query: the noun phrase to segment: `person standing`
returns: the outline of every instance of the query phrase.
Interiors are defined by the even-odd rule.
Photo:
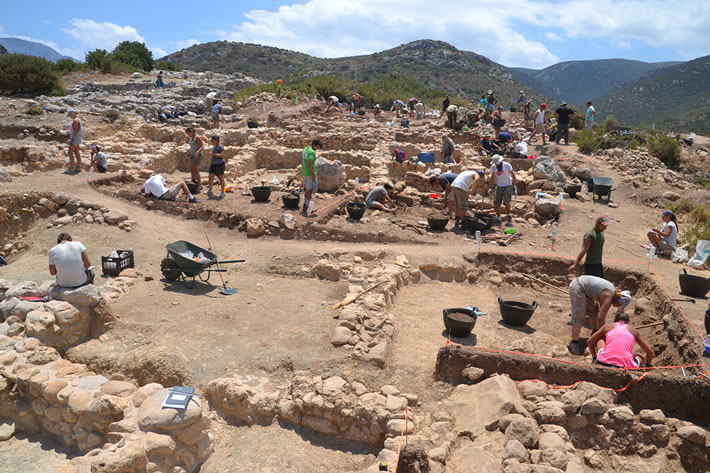
[[[563,101],[560,106],[555,110],[555,114],[557,117],[557,123],[558,125],[556,134],[555,139],[556,144],[559,144],[562,137],[564,137],[565,145],[569,145],[569,133],[570,119],[574,114],[574,110],[567,107],[566,101]]]
[[[531,111],[532,99],[528,99],[525,104],[523,109],[524,117],[524,126],[529,126],[529,123],[531,119]]]
[[[505,125],[506,121],[503,117],[503,107],[499,105],[492,115],[492,123],[491,123],[494,128],[495,134],[494,138],[498,138],[501,132],[501,128]]]
[[[362,103],[363,99],[361,95],[355,92],[351,94],[350,103],[351,112],[356,112],[362,107]]]
[[[515,174],[512,166],[509,162],[503,161],[502,156],[496,155],[492,160],[490,183],[490,188],[495,190],[494,201],[494,205],[496,213],[496,223],[501,224],[501,204],[505,205],[507,216],[507,226],[512,226],[511,202],[513,193],[517,184]]]
[[[186,130],[187,139],[189,146],[187,154],[188,162],[190,169],[192,182],[197,183],[198,189],[202,187],[201,179],[199,171],[199,166],[202,159],[202,152],[204,148],[204,142],[196,133],[195,129],[189,126]]]
[[[453,156],[455,149],[455,145],[452,139],[446,134],[442,134],[442,149],[441,153],[442,155],[442,163],[449,164],[456,164],[455,160],[454,160]]]
[[[416,118],[419,119],[424,119],[425,117],[425,106],[423,102],[420,101],[415,104]]]
[[[209,169],[208,182],[208,188],[207,195],[210,199],[215,198],[212,190],[214,177],[217,176],[221,187],[221,191],[219,199],[223,199],[225,196],[225,181],[224,177],[225,167],[224,154],[223,156],[224,148],[222,144],[221,146],[219,136],[215,135],[211,136],[212,154],[211,164]]]
[[[584,319],[587,315],[587,307],[589,303],[600,305],[598,315],[589,315],[590,323],[593,332],[597,331],[599,327],[605,325],[605,320],[611,306],[624,308],[628,306],[631,301],[631,295],[629,291],[621,291],[615,288],[613,284],[605,279],[594,276],[582,275],[573,280],[568,287],[572,313],[571,342],[568,346],[568,350],[575,355],[583,355],[586,347],[581,344],[579,338]]]
[[[302,174],[304,182],[305,193],[302,213],[304,216],[308,216],[308,210],[309,206],[312,201],[312,195],[315,190],[317,190],[317,177],[316,154],[315,149],[320,150],[324,147],[320,139],[314,139],[310,146],[305,147],[302,153]]]
[[[585,130],[592,130],[594,123],[596,111],[590,100],[586,102],[587,109],[585,117]]]
[[[450,104],[450,99],[449,95],[446,95],[446,96],[442,103],[442,115],[445,113],[448,108]]]
[[[80,287],[89,284],[93,284],[95,275],[93,270],[84,245],[79,242],[72,241],[72,237],[67,233],[61,233],[57,239],[57,245],[49,250],[48,259],[49,271],[51,275],[56,276],[56,284],[61,287],[72,288]]]
[[[455,125],[457,121],[458,108],[459,107],[454,104],[452,104],[447,107],[446,111],[449,127],[453,130],[455,129]]]
[[[530,143],[538,132],[542,135],[542,145],[545,146],[546,145],[546,141],[545,124],[547,121],[545,113],[547,108],[546,104],[542,103],[539,108],[535,113],[533,118],[534,122],[534,129],[530,137]]]
[[[81,165],[80,146],[82,141],[83,127],[81,120],[78,118],[77,113],[74,109],[69,110],[67,115],[71,118],[68,155],[69,157],[69,163],[70,167],[64,172],[69,174],[81,171]]]
[[[455,226],[459,226],[463,221],[468,210],[468,200],[470,195],[481,183],[482,178],[485,177],[485,171],[479,170],[461,172],[451,184],[454,195],[454,199],[456,212]]]
[[[580,268],[582,258],[586,257],[584,265],[584,274],[604,278],[604,272],[602,264],[602,258],[605,239],[604,233],[610,223],[610,218],[604,214],[597,217],[594,227],[586,232],[583,237],[583,243],[582,248],[575,261],[568,269],[570,273],[576,271]]]
[[[159,71],[156,81],[156,86],[159,88],[165,88],[165,84],[163,78],[163,71]]]
[[[220,129],[220,123],[223,119],[223,108],[222,101],[218,100],[211,109],[211,113],[213,121],[213,128]]]
[[[523,90],[519,90],[519,95],[517,99],[517,106],[518,112],[522,111],[527,100]]]

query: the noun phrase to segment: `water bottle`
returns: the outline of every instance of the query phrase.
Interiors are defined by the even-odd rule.
[[[355,181],[354,188],[357,189],[359,185],[359,177],[356,177]]]
[[[93,172],[93,168],[92,166],[89,170],[88,175],[89,179],[92,176]]]
[[[555,223],[552,228],[552,246],[554,250],[555,239],[556,240],[557,229],[557,225]]]
[[[311,215],[313,213],[315,205],[314,206],[314,201],[311,200],[307,208],[307,215]]]
[[[481,238],[481,234],[480,230],[476,230],[475,235],[476,242],[480,250],[481,245],[482,243]]]

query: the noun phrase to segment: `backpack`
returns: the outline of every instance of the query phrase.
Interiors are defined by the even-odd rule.
[[[401,126],[407,128],[409,127],[409,120],[407,118],[403,118],[401,121]]]
[[[396,149],[398,150],[395,150],[394,157],[395,161],[402,163],[404,162],[406,156],[404,151],[400,149]]]

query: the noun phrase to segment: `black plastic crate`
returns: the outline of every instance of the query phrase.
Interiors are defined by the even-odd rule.
[[[119,276],[122,271],[127,268],[134,268],[134,256],[133,251],[125,250],[116,250],[120,257],[101,257],[103,275]]]

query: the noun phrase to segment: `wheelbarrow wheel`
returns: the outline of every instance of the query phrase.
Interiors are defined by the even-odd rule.
[[[174,281],[178,280],[181,274],[181,271],[178,267],[177,263],[173,260],[169,258],[164,258],[161,262],[160,266],[162,274],[166,279],[170,281]]]

